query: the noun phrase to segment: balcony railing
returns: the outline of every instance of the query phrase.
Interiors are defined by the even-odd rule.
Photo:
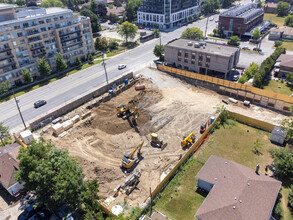
[[[62,33],[59,34],[60,37],[63,36],[75,33],[80,32],[81,32],[80,28],[79,30],[70,31],[70,32],[60,34]]]
[[[68,38],[61,38],[61,41],[62,43],[65,42],[77,39],[82,38],[82,37],[80,34],[79,36]]]
[[[1,61],[14,57],[14,56],[15,55],[11,54],[6,56],[0,57],[0,61]]]

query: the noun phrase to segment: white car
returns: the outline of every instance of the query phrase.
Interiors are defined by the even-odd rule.
[[[210,17],[210,21],[213,21],[214,19],[214,17]]]
[[[118,70],[121,70],[127,67],[126,66],[125,64],[121,64],[118,66]]]

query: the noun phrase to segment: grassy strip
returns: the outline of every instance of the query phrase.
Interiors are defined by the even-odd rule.
[[[175,176],[161,193],[155,204],[154,208],[167,215],[168,218],[173,219],[194,219],[195,214],[204,200],[206,196],[205,194],[196,190],[196,186],[198,181],[195,176],[211,155],[214,155],[231,160],[244,165],[253,169],[255,169],[256,164],[259,163],[261,167],[260,172],[264,172],[264,169],[267,164],[271,164],[272,159],[267,150],[271,148],[279,148],[270,142],[270,133],[253,128],[246,125],[234,122],[235,126],[228,126],[222,127],[214,132],[210,137],[201,147],[194,156],[194,158],[187,162],[181,169],[179,173]],[[257,138],[263,145],[259,151],[263,154],[259,155],[252,152],[252,148]],[[177,187],[177,192],[175,192],[175,187]]]
[[[107,53],[107,56],[108,58],[119,54],[124,52],[128,50],[126,47],[121,47],[116,50],[110,51],[112,52]]]
[[[286,50],[293,51],[293,41],[284,40],[282,44],[282,46],[286,48]]]
[[[241,49],[241,51],[246,52],[252,53],[256,53],[259,54],[260,52],[252,50]]]
[[[273,23],[279,26],[283,26],[285,22],[285,17],[280,17],[276,14],[265,13],[264,16],[263,20],[269,20]]]
[[[98,64],[102,62],[102,60],[94,60],[92,64],[87,63],[81,66],[81,68],[77,69],[77,68],[68,72],[65,74],[59,75],[53,78],[49,79],[48,79],[37,84],[26,88],[20,91],[15,93],[15,96],[18,97],[26,93],[34,90],[46,85],[62,78],[70,75],[75,73],[79,71],[90,67],[94,65]],[[10,95],[5,97],[0,100],[0,103],[7,101],[13,98],[13,95]]]
[[[290,95],[293,93],[293,88],[292,88],[284,82],[283,81],[283,84],[281,80],[270,80],[267,85],[264,86],[263,89],[266,90],[281,94]],[[280,85],[280,89],[279,87]]]

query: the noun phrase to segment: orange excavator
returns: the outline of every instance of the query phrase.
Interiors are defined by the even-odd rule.
[[[201,124],[200,129],[200,134],[203,134],[206,130],[209,124],[208,123],[208,122]]]

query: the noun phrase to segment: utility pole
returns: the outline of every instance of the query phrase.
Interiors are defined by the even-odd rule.
[[[205,39],[208,38],[206,37],[208,24],[209,16],[207,16],[206,26],[205,31]]]
[[[15,102],[19,112],[22,122],[25,128],[26,130],[27,128],[23,118],[22,113],[21,114],[20,108],[18,104],[18,101],[15,96],[14,89],[12,89],[13,94]]]
[[[104,61],[104,54],[105,54],[103,51],[103,63],[102,64],[104,67],[105,74],[106,78],[107,84],[109,84],[108,79],[106,68],[106,63]]]

